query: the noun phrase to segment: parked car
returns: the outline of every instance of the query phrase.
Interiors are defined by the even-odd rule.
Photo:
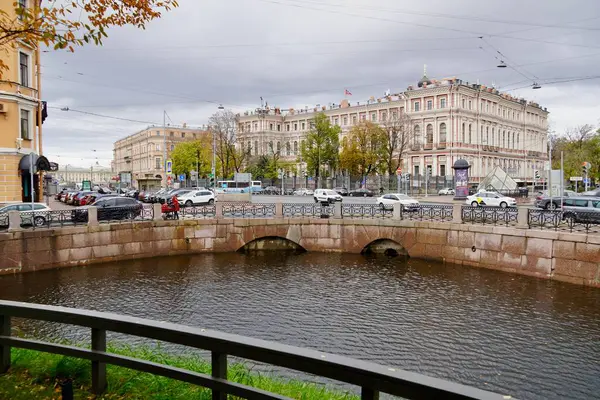
[[[552,203],[548,194],[548,191],[544,191],[539,195],[536,198],[534,205],[539,208],[553,210],[561,207],[560,206],[561,198],[556,196],[552,197]],[[576,192],[568,190],[563,191],[563,198],[567,198],[577,196]]]
[[[372,197],[374,196],[374,192],[366,188],[358,188],[360,189],[351,190],[348,195],[352,197]]]
[[[388,209],[393,208],[393,204],[401,204],[406,211],[412,211],[417,210],[420,203],[415,199],[412,198],[405,194],[399,193],[391,193],[393,194],[388,194],[378,197],[376,201],[382,208]]]
[[[74,206],[78,206],[81,205],[80,202],[82,198],[90,194],[94,193],[96,192],[90,191],[80,191],[74,195],[72,199],[72,203]]]
[[[280,188],[279,188],[275,186],[269,186],[265,187],[262,193],[262,194],[271,195],[279,195],[280,193]]]
[[[471,196],[468,196],[466,200],[466,204],[473,206],[492,206],[505,208],[508,207],[516,207],[516,199],[509,197],[504,196],[498,193],[494,192],[481,191]]]
[[[140,202],[132,198],[116,196],[109,196],[97,199],[94,205],[97,209],[97,217],[99,221],[114,220],[121,220],[125,219],[129,220],[133,220],[141,214],[143,206]],[[77,207],[73,212],[73,219],[76,221],[87,221],[88,217],[88,206]]]
[[[337,201],[342,201],[342,196],[333,190],[325,189],[316,189],[313,196],[315,203],[319,203],[324,202],[333,203]]]
[[[563,211],[562,218],[570,224],[577,223],[587,223],[600,224],[600,196],[596,197],[590,196],[574,196],[563,200]]]
[[[0,208],[0,221],[6,221],[4,222],[0,222],[1,226],[6,227],[8,226],[8,218],[7,218],[9,211],[19,211],[21,214],[21,225],[27,225],[44,226],[47,220],[49,212],[52,211],[50,207],[42,203],[34,203],[32,208],[32,203],[14,203]]]
[[[593,190],[590,190],[582,193],[582,195],[587,196],[589,196],[600,197],[600,188],[597,189]]]
[[[455,195],[455,190],[451,188],[444,188],[438,191],[438,195]]]
[[[68,192],[69,189],[67,188],[63,188],[55,194],[55,200],[60,200],[61,197]]]
[[[215,195],[210,191],[206,189],[200,190],[184,191],[177,194],[177,199],[180,204],[189,207],[195,205],[200,205],[207,204],[212,205],[215,201]]]
[[[312,195],[315,193],[311,190],[306,188],[299,188],[293,192],[293,195],[298,196],[307,196]]]
[[[348,189],[344,187],[337,187],[333,189],[335,191],[342,196],[347,196],[349,193]]]
[[[71,191],[73,190],[69,191],[60,199],[66,204],[68,204],[72,203],[72,197],[78,192],[76,191]]]

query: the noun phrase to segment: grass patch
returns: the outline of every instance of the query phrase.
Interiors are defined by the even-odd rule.
[[[61,399],[59,383],[67,378],[73,381],[75,399],[147,399],[160,400],[173,399],[180,400],[211,399],[210,391],[201,387],[163,377],[111,365],[107,366],[108,387],[105,393],[98,397],[91,396],[91,365],[90,361],[22,349],[12,348],[12,367],[7,374],[0,376],[0,399],[26,400],[33,399]],[[308,400],[351,400],[358,399],[358,395],[330,389],[323,385],[281,378],[268,374],[261,374],[250,369],[247,365],[230,363],[228,367],[228,380],[297,399]],[[156,348],[142,347],[127,347],[110,345],[109,352],[177,367],[210,375],[211,368],[209,362],[198,356],[189,355],[181,356],[168,354]]]

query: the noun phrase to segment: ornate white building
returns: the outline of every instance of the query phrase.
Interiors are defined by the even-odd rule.
[[[548,158],[547,147],[548,110],[533,102],[516,98],[492,88],[451,78],[435,81],[423,76],[416,87],[410,86],[403,92],[352,104],[345,100],[338,104],[298,110],[263,107],[238,116],[237,138],[239,145],[250,150],[253,156],[267,154],[271,151],[279,151],[283,160],[299,161],[299,174],[303,168],[300,158],[300,145],[311,127],[311,121],[317,112],[324,112],[332,122],[342,128],[341,140],[355,124],[365,120],[377,123],[405,112],[414,124],[414,140],[403,160],[403,171],[418,176],[424,174],[425,168],[429,168],[431,176],[451,176],[454,161],[461,158],[467,159],[471,166],[470,173],[472,182],[477,182],[496,166],[500,166],[513,178],[531,182],[535,170],[542,170]]]

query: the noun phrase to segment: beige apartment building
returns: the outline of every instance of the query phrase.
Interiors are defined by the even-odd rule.
[[[108,186],[111,182],[115,184],[115,175],[110,167],[103,166],[96,163],[96,164],[90,167],[81,167],[69,165],[60,165],[58,170],[53,173],[60,185],[80,184],[85,180],[90,180],[94,186],[95,185]]]
[[[283,160],[292,161],[299,160],[301,143],[311,127],[311,121],[317,112],[324,112],[330,119],[331,123],[341,127],[340,143],[352,127],[361,121],[381,123],[405,112],[413,123],[414,136],[408,152],[403,159],[403,171],[418,177],[428,169],[430,176],[453,176],[452,164],[458,159],[466,159],[471,166],[470,173],[472,182],[477,182],[488,174],[496,166],[500,166],[512,177],[525,182],[532,181],[535,170],[542,171],[548,158],[547,149],[548,110],[533,102],[513,97],[494,88],[450,78],[437,81],[424,76],[415,87],[411,86],[401,93],[389,94],[377,99],[372,97],[368,102],[351,102],[346,98],[339,103],[297,110],[291,109],[265,108],[243,113],[238,119],[237,136],[238,144],[251,151],[252,156],[267,154],[271,151],[279,151]],[[297,175],[306,172],[304,164],[299,161]]]
[[[206,129],[194,129],[184,126],[182,127],[149,127],[115,142],[113,152],[113,172],[123,179],[130,176],[131,182],[122,181],[127,185],[143,190],[160,188],[172,183],[174,178],[172,175],[166,176],[165,161],[170,159],[170,154],[178,143],[200,139],[204,135],[209,135]]]

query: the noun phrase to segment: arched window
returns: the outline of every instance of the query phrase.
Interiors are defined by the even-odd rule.
[[[279,155],[281,152],[281,143],[278,141],[277,140],[276,146],[276,150]]]
[[[494,146],[496,145],[495,134],[495,128],[492,128],[491,145]]]
[[[419,125],[415,125],[414,128],[414,144],[418,146],[419,145],[421,144],[421,140],[420,136],[421,134]]]
[[[520,135],[518,132],[517,135],[516,144],[517,148],[518,148],[520,144]]]
[[[291,155],[291,146],[289,142],[286,142],[286,146],[285,144],[286,150],[286,155],[289,156]]]
[[[446,131],[446,125],[445,123],[441,123],[439,129],[439,140],[441,143],[445,143],[446,141],[447,136]]]
[[[466,141],[466,133],[465,128],[466,126],[464,122],[462,125],[462,143],[465,143]]]
[[[506,148],[506,131],[503,131],[502,138],[502,147],[505,148]]]
[[[426,143],[428,144],[433,143],[433,126],[430,124],[429,123],[426,127]]]
[[[472,142],[472,126],[473,125],[469,124],[468,131],[468,143],[471,144]]]
[[[489,127],[486,127],[486,139],[485,143],[489,145],[490,143],[489,131]]]
[[[293,152],[294,150],[294,155],[297,155],[298,153],[298,142],[296,141],[294,141],[293,150],[294,148]]]

